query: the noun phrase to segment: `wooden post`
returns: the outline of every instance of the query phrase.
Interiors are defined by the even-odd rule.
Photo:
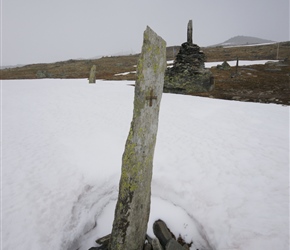
[[[236,67],[236,77],[238,74],[238,68],[239,62],[239,58],[237,56]]]

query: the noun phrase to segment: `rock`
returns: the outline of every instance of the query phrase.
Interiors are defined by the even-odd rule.
[[[182,249],[186,249],[189,250],[191,246],[193,243],[194,242],[189,243],[189,244],[185,242],[185,241],[179,234],[179,236],[176,241],[184,248]]]
[[[88,250],[108,250],[108,246],[100,246],[98,247],[92,247]]]
[[[265,69],[265,71],[274,72],[278,72],[282,70],[281,68],[271,68],[273,69],[269,68],[267,69]]]
[[[241,100],[241,97],[239,96],[234,96],[233,95],[232,100]]]
[[[191,248],[186,244],[182,246],[184,250],[189,250]]]
[[[158,239],[156,238],[155,237],[152,241],[152,246],[153,250],[163,250],[163,248],[160,243]]]
[[[165,247],[165,250],[183,250],[186,248],[182,248],[184,247],[180,245],[176,240],[172,238],[172,239],[169,240]]]
[[[36,77],[39,78],[46,78],[46,76],[45,72],[44,72],[40,70],[38,70],[36,74]]]
[[[119,186],[119,193],[116,206],[110,245],[110,250],[129,250],[142,249],[144,244],[150,212],[151,184],[153,168],[153,159],[156,141],[158,126],[160,104],[163,91],[164,77],[164,73],[166,66],[166,44],[164,40],[154,32],[151,28],[147,27],[144,33],[142,51],[137,66],[137,76],[135,88],[133,117],[130,129],[122,159],[122,168]]]
[[[227,63],[229,62],[225,61],[220,65],[220,64],[217,65],[217,69],[223,70],[227,70],[231,69],[231,66]]]
[[[153,249],[151,244],[149,243],[145,243],[143,247],[143,250],[152,250]]]
[[[93,247],[88,250],[108,250],[110,241],[111,234],[107,235],[103,237],[96,240],[96,243],[100,245],[102,246],[97,247]]]
[[[53,76],[53,75],[45,71],[38,70],[36,74],[36,77],[39,78],[52,78]]]
[[[153,231],[155,235],[159,240],[162,246],[165,247],[168,241],[173,238],[172,234],[171,233],[167,227],[167,225],[161,220],[157,220],[159,221],[155,221],[153,225]]]
[[[146,239],[148,242],[148,243],[152,245],[152,239],[147,233],[146,235]]]
[[[108,245],[110,240],[111,234],[110,234],[108,235],[107,235],[103,237],[96,240],[96,243],[102,245]]]
[[[277,63],[272,61],[268,61],[264,64],[266,65],[270,65],[273,66],[277,65]]]
[[[96,65],[93,65],[90,71],[89,82],[90,83],[95,83],[96,81]]]

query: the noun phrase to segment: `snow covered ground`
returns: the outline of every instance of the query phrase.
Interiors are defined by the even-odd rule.
[[[239,60],[239,66],[257,65],[262,65],[268,62],[277,62],[280,60]],[[220,65],[224,62],[223,61],[219,61],[217,62],[205,62],[205,68],[217,67],[215,66]],[[131,72],[126,72],[114,74],[116,75],[114,76],[127,75],[131,73],[133,74],[137,72],[135,71],[129,71]],[[167,61],[168,68],[174,67],[173,66],[174,60],[171,60]],[[227,61],[230,66],[236,66],[236,60],[231,60],[233,61]]]
[[[268,62],[277,62],[280,60],[239,60],[239,62],[238,66],[258,65],[262,65]],[[205,67],[208,68],[214,67],[223,63],[222,61],[218,62],[205,62]],[[236,60],[231,60],[233,61],[227,61],[227,63],[231,66],[236,66]]]
[[[274,42],[274,41],[272,42],[265,43],[255,44],[257,43],[249,44],[239,45],[231,43],[225,43],[219,44],[219,46],[223,46],[225,48],[240,47],[245,47],[258,46],[262,46],[274,44],[277,44],[277,47],[279,43],[278,42]]]
[[[94,246],[94,240],[110,232],[119,181],[122,155],[132,116],[134,89],[129,81],[99,81],[95,84],[88,84],[86,80],[72,80],[47,79],[43,80],[18,80],[2,81],[2,164],[1,168],[2,198],[1,220],[2,230],[1,250],[18,249],[28,250],[55,249],[83,250]],[[176,235],[180,234],[188,241],[193,240],[194,244],[191,249],[246,250],[289,249],[289,107],[279,105],[229,101],[163,93],[161,105],[158,135],[154,161],[154,169],[152,185],[152,205],[148,233],[152,236],[152,223],[159,218],[163,219]]]

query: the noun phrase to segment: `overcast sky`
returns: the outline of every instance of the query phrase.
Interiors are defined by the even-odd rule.
[[[168,46],[181,44],[186,41],[187,22],[192,18],[194,25],[194,42],[201,46],[206,46],[216,44],[238,35],[251,36],[277,41],[289,41],[289,0],[143,0],[1,0],[1,65],[30,64],[30,63],[51,62],[81,58],[90,58],[102,55],[113,55],[117,53],[135,53],[141,51],[143,32],[148,25],[167,42]]]

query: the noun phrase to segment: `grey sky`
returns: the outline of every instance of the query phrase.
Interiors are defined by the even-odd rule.
[[[194,42],[201,46],[206,46],[222,42],[237,35],[253,36],[276,41],[289,41],[289,0],[170,0],[59,0],[1,0],[1,53],[2,65],[24,64],[59,61],[80,58],[89,58],[101,55],[113,55],[120,52],[134,53],[141,51],[143,32],[148,25],[167,41],[168,46],[181,44],[186,41],[186,31],[188,20],[192,19],[194,24]]]

